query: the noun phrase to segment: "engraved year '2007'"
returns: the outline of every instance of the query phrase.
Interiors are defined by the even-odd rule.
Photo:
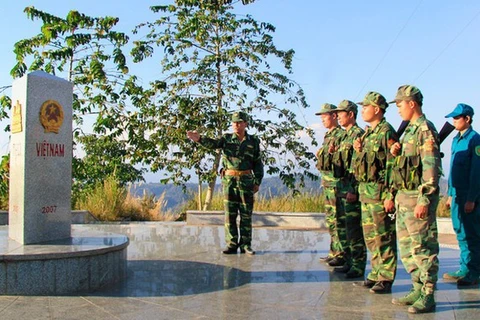
[[[49,206],[44,206],[41,208],[41,212],[44,214],[55,213],[57,208],[57,205],[53,205]]]

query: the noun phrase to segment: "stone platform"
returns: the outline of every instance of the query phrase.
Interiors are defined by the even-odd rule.
[[[254,257],[242,254],[224,256],[220,251],[224,244],[223,226],[191,226],[184,223],[158,223],[96,224],[84,226],[91,232],[122,234],[130,239],[128,250],[128,276],[124,282],[101,288],[97,292],[74,296],[0,296],[0,316],[1,320],[60,319],[147,319],[327,319],[477,319],[480,314],[480,291],[478,287],[459,290],[454,283],[438,280],[436,295],[437,308],[435,313],[420,315],[408,315],[405,307],[392,305],[390,299],[406,294],[411,288],[409,276],[400,264],[392,294],[376,295],[352,285],[353,280],[348,280],[318,260],[328,252],[329,235],[321,230],[288,230],[280,228],[261,227],[253,229],[253,245],[257,253]],[[459,250],[444,247],[442,243],[440,253],[440,275],[458,268]]]
[[[326,229],[325,217],[325,213],[313,212],[300,213],[298,212],[253,212],[252,219],[252,225],[255,227],[281,227],[287,229]],[[188,225],[224,225],[224,211],[210,211],[188,210],[186,212],[186,220]]]
[[[114,283],[126,277],[127,263],[127,248],[129,241],[126,236],[112,233],[93,230],[86,225],[72,226],[72,237],[68,239],[51,241],[40,244],[23,245],[8,238],[8,227],[0,227],[0,295],[60,295],[95,291],[100,288]]]

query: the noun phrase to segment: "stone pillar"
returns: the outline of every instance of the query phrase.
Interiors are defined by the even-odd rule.
[[[68,238],[71,236],[71,195],[72,173],[72,111],[73,85],[69,82],[41,71],[36,71],[14,81],[12,91],[10,158],[9,221],[9,237],[22,244],[30,244]]]

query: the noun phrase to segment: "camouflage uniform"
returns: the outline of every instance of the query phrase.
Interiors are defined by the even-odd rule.
[[[439,250],[436,212],[439,200],[439,180],[442,173],[438,135],[435,127],[421,112],[423,97],[419,89],[413,86],[405,85],[398,89],[396,100],[399,108],[411,108],[410,102],[415,100],[419,118],[411,119],[400,142],[401,146],[399,153],[395,158],[390,182],[392,194],[395,194],[395,204],[397,221],[396,225],[400,256],[405,269],[411,276],[413,286],[412,291],[402,298],[392,300],[393,304],[410,305],[409,312],[416,313],[431,311],[435,305],[433,294],[438,277],[439,262],[438,257]],[[427,215],[423,218],[416,217],[415,212],[417,205],[427,207]]]
[[[336,257],[340,259],[344,259],[344,250],[340,241],[338,231],[338,227],[345,229],[345,212],[337,197],[337,190],[339,179],[334,172],[334,167],[333,158],[335,153],[328,150],[331,148],[338,148],[345,132],[340,126],[338,126],[326,132],[322,146],[317,153],[317,167],[321,174],[323,191],[325,199],[326,223],[331,239],[328,257],[332,258]],[[337,107],[330,104],[324,104],[322,110],[317,115],[324,113],[331,112]]]
[[[438,259],[439,248],[436,218],[436,211],[439,199],[439,189],[438,185],[441,174],[441,160],[437,132],[433,124],[423,115],[413,123],[409,124],[401,141],[401,154],[395,158],[392,180],[393,193],[397,190],[395,198],[397,222],[397,234],[401,259],[405,268],[411,275],[414,288],[426,294],[432,294],[437,281],[439,264]],[[415,217],[414,210],[417,205],[428,206],[427,218],[421,219]]]
[[[398,141],[397,134],[391,125],[383,118],[374,129],[368,128],[362,139],[362,151],[355,153],[352,165],[356,179],[359,183],[358,190],[361,204],[363,233],[366,245],[371,254],[371,271],[367,276],[367,280],[378,282],[394,282],[397,266],[395,220],[394,214],[387,214],[384,209],[384,200],[390,195],[387,186],[387,179],[391,171],[393,159],[389,151],[392,144]],[[364,101],[358,104],[368,105],[372,102],[366,98],[373,94],[380,94],[369,92]]]
[[[202,137],[199,143],[209,149],[223,149],[222,162],[223,170],[232,170],[244,173],[250,171],[250,173],[238,175],[232,175],[222,174],[222,181],[224,198],[225,216],[225,238],[228,248],[244,248],[251,247],[252,235],[252,218],[254,199],[254,185],[260,185],[263,178],[264,173],[260,150],[260,141],[256,136],[246,133],[244,138],[241,142],[234,133],[227,133],[219,139],[211,139]],[[247,121],[247,116],[242,112],[234,114],[232,118],[233,122],[237,121],[239,116],[243,121]],[[240,240],[236,221],[239,213],[240,215]]]
[[[340,143],[340,146],[334,156],[335,167],[341,169],[337,175],[339,177],[338,190],[339,200],[345,211],[345,225],[338,226],[338,235],[346,256],[346,263],[350,270],[359,274],[363,274],[366,266],[366,248],[363,234],[361,218],[361,205],[360,201],[352,202],[347,202],[346,197],[347,193],[358,194],[358,183],[356,180],[351,167],[352,159],[354,153],[353,144],[355,140],[363,136],[364,130],[355,124],[345,132],[343,139]],[[338,112],[342,110],[351,111],[348,107],[353,105],[355,114],[358,108],[354,103],[344,99],[337,108]]]

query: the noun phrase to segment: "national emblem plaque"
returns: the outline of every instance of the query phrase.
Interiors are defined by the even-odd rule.
[[[51,132],[59,134],[59,130],[63,123],[64,115],[63,109],[61,105],[57,101],[53,100],[46,100],[42,105],[40,109],[40,121],[45,130],[46,133]]]

